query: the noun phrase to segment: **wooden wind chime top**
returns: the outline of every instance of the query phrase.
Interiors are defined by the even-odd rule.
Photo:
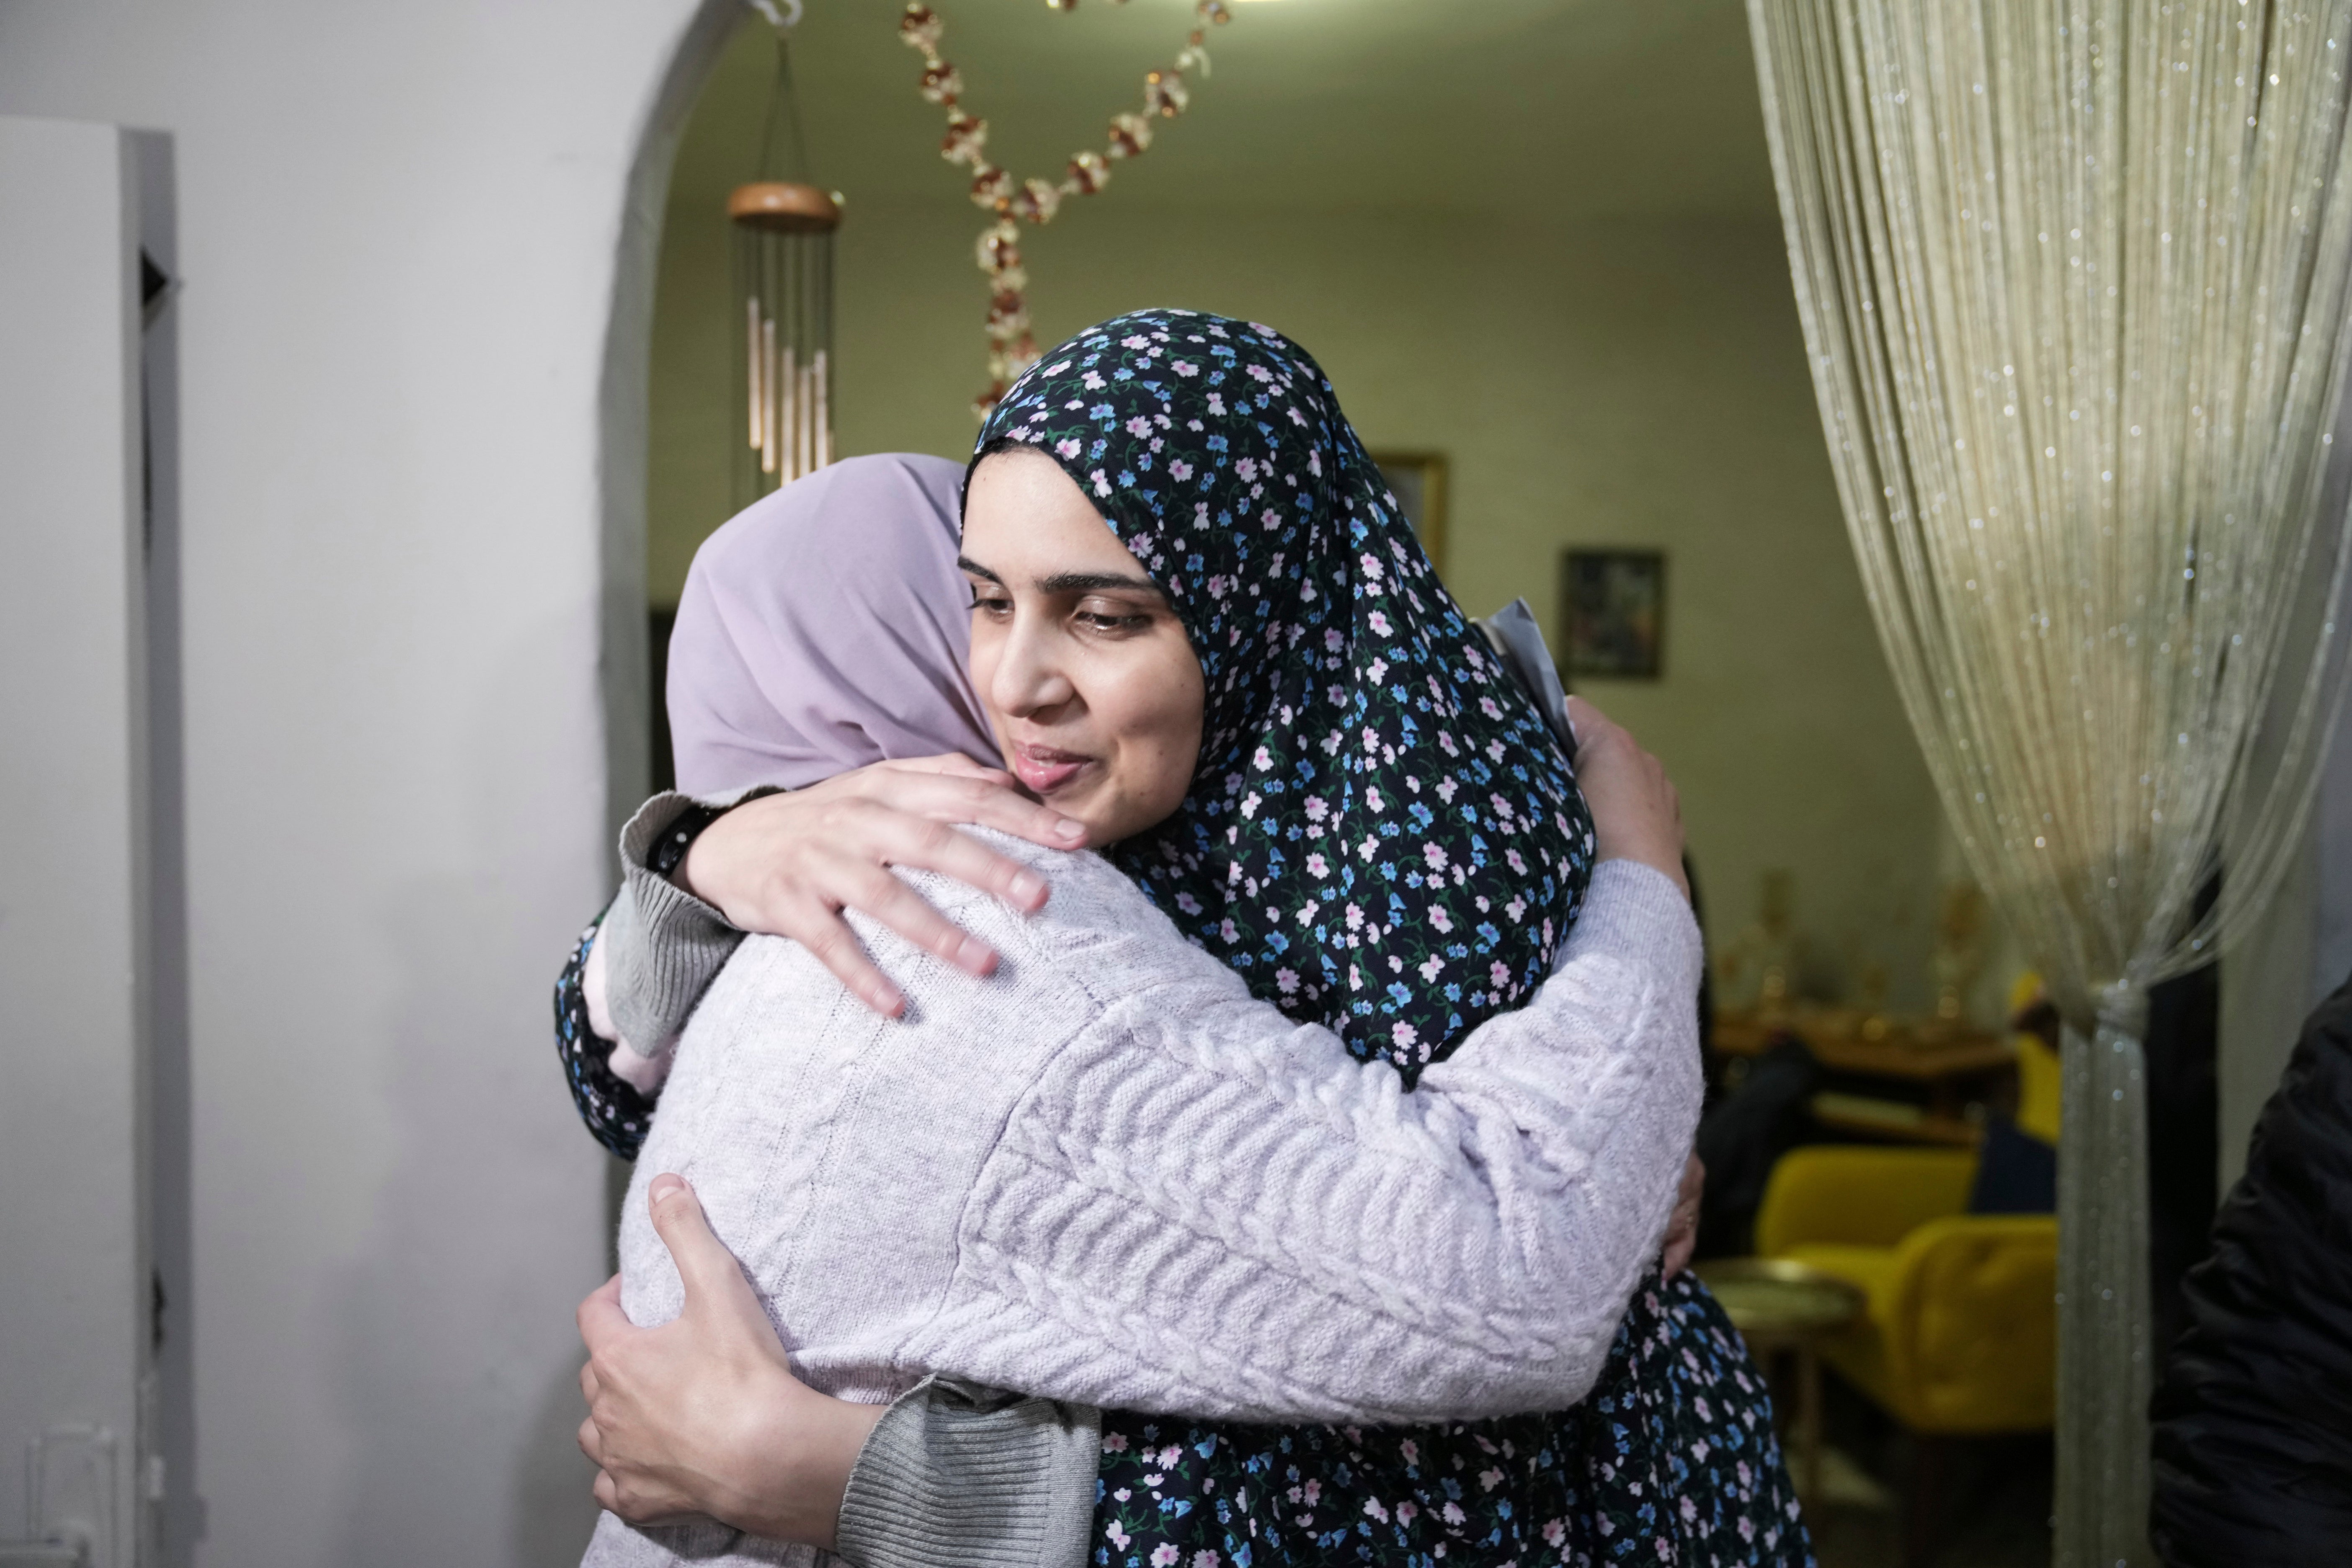
[[[796,182],[760,181],[739,185],[730,195],[727,211],[731,221],[747,228],[768,233],[798,234],[830,233],[840,225],[841,208],[836,197],[816,186]]]
[[[964,86],[958,69],[939,53],[944,24],[929,5],[911,0],[898,26],[901,40],[925,57],[920,89],[925,98],[949,110],[942,157],[972,169],[971,200],[997,218],[979,237],[977,263],[990,280],[992,298],[984,329],[990,342],[990,385],[974,403],[975,413],[984,416],[1017,376],[1039,357],[1025,299],[1026,276],[1018,245],[1020,222],[1041,226],[1054,219],[1065,196],[1095,194],[1109,182],[1109,162],[1139,155],[1151,144],[1154,118],[1172,119],[1187,108],[1190,95],[1183,74],[1192,68],[1209,74],[1209,59],[1203,46],[1206,26],[1231,20],[1225,0],[1198,0],[1185,46],[1170,67],[1150,70],[1145,77],[1142,113],[1124,112],[1112,117],[1106,148],[1076,153],[1060,182],[1034,177],[1020,182],[984,157],[988,124],[959,107]],[[1047,0],[1052,9],[1071,10],[1076,0]]]

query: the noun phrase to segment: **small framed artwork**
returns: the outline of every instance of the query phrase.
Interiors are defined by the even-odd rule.
[[[1444,568],[1447,512],[1447,460],[1441,453],[1378,451],[1370,454],[1428,555],[1442,574]]]
[[[1609,679],[1655,679],[1662,674],[1666,561],[1662,552],[1652,550],[1575,548],[1565,551],[1560,557],[1559,620],[1562,643],[1562,674]]]

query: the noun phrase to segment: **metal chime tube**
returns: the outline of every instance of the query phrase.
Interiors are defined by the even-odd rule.
[[[749,444],[754,453],[764,452],[764,440],[762,413],[764,392],[761,348],[761,322],[756,297],[746,300],[746,384],[748,389]]]
[[[803,297],[806,283],[799,236],[780,237],[778,247],[783,264],[780,303],[793,325],[794,353],[786,375],[793,401],[786,446],[793,458],[794,478],[808,471],[805,433],[808,411],[805,320]]]
[[[832,462],[832,435],[829,417],[830,395],[826,350],[821,348],[814,353],[814,403],[817,412],[815,462],[819,468]]]
[[[777,393],[775,322],[771,318],[761,321],[759,342],[761,371],[756,416],[760,428],[759,442],[761,473],[770,474],[777,472]]]
[[[833,462],[830,366],[833,319],[832,239],[828,234],[813,244],[810,272],[814,300],[812,317],[814,374],[814,382],[816,430],[814,461],[820,468]]]
[[[783,482],[788,485],[809,469],[809,449],[800,437],[800,422],[809,415],[809,383],[800,368],[800,350],[786,347],[783,353]]]
[[[830,195],[809,185],[761,182],[738,188],[729,202],[736,228],[737,285],[744,302],[746,341],[743,385],[749,462],[739,464],[739,505],[814,471],[833,460],[831,319],[833,303],[831,250],[839,209]]]

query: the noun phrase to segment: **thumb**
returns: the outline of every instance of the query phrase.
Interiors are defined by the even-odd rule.
[[[657,1175],[649,1185],[648,1197],[652,1224],[670,1254],[683,1283],[686,1314],[695,1314],[698,1304],[739,1315],[747,1309],[765,1324],[766,1320],[736,1258],[711,1230],[703,1208],[689,1184],[673,1173]]]
[[[1581,696],[1570,695],[1565,700],[1565,712],[1577,751],[1580,755],[1586,746],[1616,727],[1601,710]]]

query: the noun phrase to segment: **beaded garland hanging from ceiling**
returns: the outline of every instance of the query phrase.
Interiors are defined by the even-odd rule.
[[[963,85],[959,70],[939,52],[944,24],[929,5],[911,0],[898,26],[901,40],[925,57],[920,89],[926,99],[947,109],[949,128],[940,148],[945,160],[972,169],[971,200],[995,217],[978,240],[977,263],[989,279],[992,296],[984,330],[990,344],[990,384],[972,406],[983,417],[1019,374],[1038,358],[1025,297],[1027,279],[1019,246],[1021,222],[1040,226],[1053,220],[1066,196],[1096,194],[1109,181],[1109,162],[1138,156],[1151,144],[1154,118],[1173,119],[1190,103],[1183,73],[1195,68],[1206,77],[1210,64],[1203,46],[1206,26],[1231,20],[1225,0],[1197,0],[1187,42],[1171,67],[1150,70],[1145,78],[1142,111],[1114,115],[1104,151],[1082,150],[1072,156],[1059,183],[1034,177],[1020,182],[984,156],[988,125],[961,108]],[[1052,9],[1071,10],[1076,0],[1047,0]]]

